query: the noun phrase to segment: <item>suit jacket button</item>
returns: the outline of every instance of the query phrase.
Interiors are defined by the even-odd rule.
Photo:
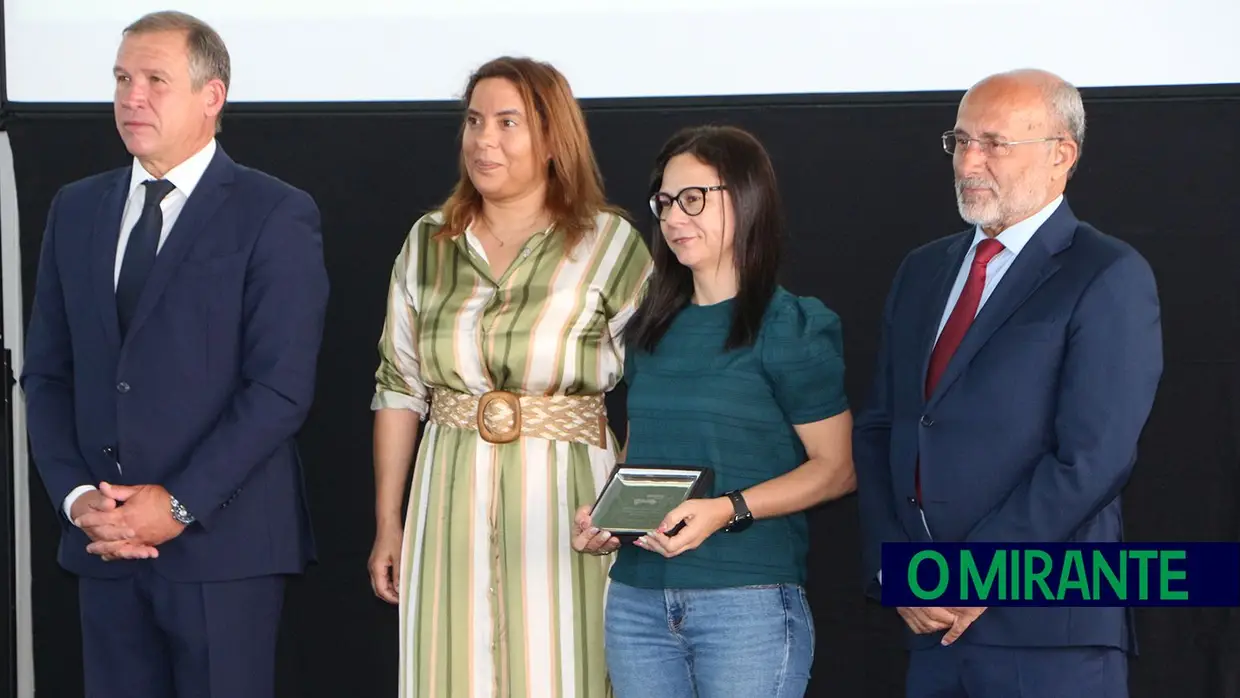
[[[120,393],[124,394],[130,391],[130,386],[127,382],[121,381],[116,386],[116,390]]]
[[[920,420],[920,424],[924,427],[930,427],[934,425],[934,420],[927,415],[922,415]]]

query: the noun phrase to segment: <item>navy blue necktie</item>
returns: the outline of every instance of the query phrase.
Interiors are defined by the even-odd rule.
[[[142,183],[146,189],[144,205],[140,216],[130,234],[116,288],[117,311],[121,334],[125,336],[143,288],[155,260],[163,225],[163,218],[160,203],[176,187],[168,180],[148,180]]]

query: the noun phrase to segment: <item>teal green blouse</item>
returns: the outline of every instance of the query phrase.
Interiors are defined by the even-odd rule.
[[[779,287],[769,305],[754,346],[724,352],[723,345],[730,327],[733,300],[709,306],[689,305],[678,315],[653,354],[628,347],[625,376],[628,386],[629,439],[627,464],[709,466],[714,470],[714,497],[731,490],[742,490],[796,469],[807,457],[793,426],[823,420],[849,409],[843,386],[842,334],[839,317],[815,298],[797,297]],[[610,577],[626,585],[648,588],[714,588],[783,583],[804,584],[808,535],[805,514],[756,521],[745,532],[712,534],[699,548],[669,559],[631,544],[622,545]]]

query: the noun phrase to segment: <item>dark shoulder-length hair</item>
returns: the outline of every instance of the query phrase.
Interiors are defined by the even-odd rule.
[[[724,346],[726,350],[752,345],[757,338],[766,309],[775,291],[784,235],[784,219],[774,169],[766,150],[754,136],[739,128],[728,126],[699,126],[680,130],[665,144],[654,165],[649,191],[651,198],[661,190],[664,170],[671,158],[687,153],[716,170],[725,188],[722,193],[730,197],[734,214],[733,263],[738,277],[738,291],[734,302],[730,330]],[[652,353],[676,316],[690,302],[694,290],[691,270],[681,264],[669,247],[656,217],[652,239],[654,270],[644,299],[626,331],[626,344]]]
[[[462,106],[467,109],[477,84],[484,79],[501,78],[513,84],[521,96],[525,113],[529,115],[534,152],[550,155],[546,205],[557,230],[565,235],[570,249],[596,226],[596,216],[604,211],[623,215],[623,211],[606,200],[602,176],[592,148],[583,113],[565,76],[549,63],[522,57],[503,56],[485,63],[470,76],[463,95]],[[482,197],[469,178],[464,153],[459,156],[459,179],[452,193],[441,206],[445,223],[436,236],[446,238],[459,236],[481,211]]]

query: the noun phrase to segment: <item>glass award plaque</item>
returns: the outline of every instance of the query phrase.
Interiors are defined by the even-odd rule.
[[[657,529],[669,512],[688,499],[708,496],[713,486],[712,472],[709,468],[678,466],[638,466],[621,464],[616,467],[597,500],[591,514],[593,525],[622,539],[633,539]]]

